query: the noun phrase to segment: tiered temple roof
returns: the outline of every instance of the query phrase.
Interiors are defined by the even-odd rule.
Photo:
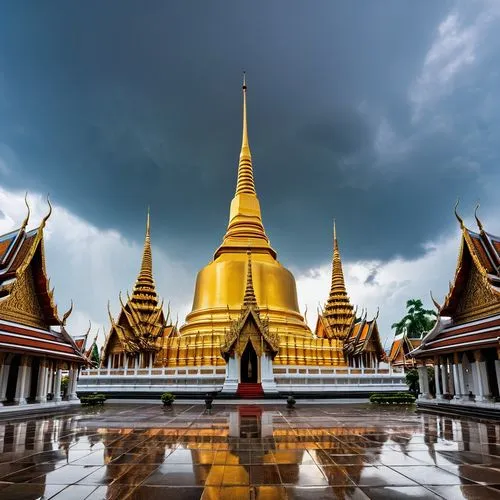
[[[316,333],[317,337],[344,339],[350,334],[355,322],[355,313],[351,304],[346,290],[344,277],[336,232],[336,225],[334,220],[334,236],[331,285],[329,296],[323,311],[318,317],[316,329]]]
[[[363,317],[357,320],[353,327],[350,331],[344,342],[344,352],[347,357],[355,357],[367,352],[373,352],[378,360],[379,362],[387,361],[387,357],[381,342],[377,322],[378,312],[376,317],[371,320],[367,320],[366,312]]]
[[[261,355],[265,344],[270,351],[273,357],[279,352],[279,348],[280,340],[277,334],[269,331],[268,319],[261,317],[253,286],[251,252],[248,251],[247,279],[241,312],[239,318],[232,322],[230,330],[225,336],[224,342],[221,348],[221,352],[224,357],[227,357],[232,349],[236,347],[238,355],[242,354],[249,341],[258,355]],[[250,323],[250,328],[244,328]]]
[[[358,318],[349,298],[346,288],[336,230],[336,225],[334,221],[332,271],[331,286],[329,296],[323,310],[319,313],[315,332],[318,338],[338,341],[346,362],[350,363],[352,359],[368,352],[373,353],[377,361],[386,361],[386,355],[380,340],[376,318],[367,321],[366,313]]]
[[[145,239],[141,267],[131,296],[127,294],[127,303],[123,302],[120,294],[121,311],[116,322],[109,311],[111,329],[104,345],[102,363],[106,360],[111,351],[118,352],[123,352],[129,355],[144,352],[158,352],[162,347],[164,338],[174,334],[175,327],[170,322],[170,310],[165,318],[163,311],[163,301],[160,302],[153,277],[150,229],[150,216],[148,210]]]
[[[52,208],[49,201],[49,211],[38,228],[27,231],[30,214],[29,205],[27,215],[20,228],[0,236],[0,349],[21,354],[29,354],[84,363],[84,358],[74,341],[64,327],[66,321],[72,310],[72,306],[60,319],[54,297],[54,289],[50,289],[50,281],[46,273],[43,232],[46,223],[52,212]],[[51,328],[58,327],[58,331]]]
[[[491,347],[499,348],[500,326],[500,238],[485,231],[483,225],[478,217],[476,208],[476,217],[479,233],[468,229],[459,215],[455,212],[461,228],[461,245],[454,280],[442,306],[436,303],[439,313],[435,327],[423,340],[421,345],[411,353],[418,357]]]

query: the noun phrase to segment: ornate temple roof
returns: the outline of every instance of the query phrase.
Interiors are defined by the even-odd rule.
[[[485,231],[483,225],[479,219],[476,207],[476,220],[479,228],[479,232],[475,232],[467,228],[461,218],[455,212],[460,225],[462,235],[460,248],[454,281],[450,288],[450,290],[439,310],[441,316],[454,316],[459,302],[466,286],[472,270],[476,270],[482,283],[490,290],[493,297],[497,297],[500,302],[500,237],[491,234]]]
[[[381,342],[377,324],[378,312],[376,317],[371,320],[367,320],[366,312],[363,317],[357,320],[353,327],[350,330],[344,342],[344,351],[347,356],[356,356],[370,350],[376,353],[379,361],[386,361],[387,357]]]
[[[80,362],[85,361],[74,341],[64,328],[65,323],[72,310],[74,304],[60,319],[54,299],[54,290],[50,288],[50,282],[46,273],[43,232],[46,223],[52,212],[52,208],[49,201],[49,213],[43,218],[39,227],[30,231],[26,230],[29,220],[30,210],[26,200],[28,213],[20,228],[0,236],[0,348],[21,353],[27,353]],[[52,326],[58,326],[60,331],[52,330]]]
[[[127,303],[123,302],[120,294],[121,311],[116,322],[109,311],[111,330],[106,339],[103,352],[107,353],[110,341],[115,335],[125,352],[156,351],[161,348],[161,341],[166,331],[169,327],[170,310],[166,319],[163,312],[163,302],[159,301],[153,276],[150,228],[150,215],[148,210],[146,226],[146,231],[140,270],[131,295],[127,294]]]
[[[260,355],[262,350],[261,343],[257,341],[257,337],[263,339],[270,349],[273,356],[277,354],[279,350],[279,337],[277,333],[269,332],[268,320],[261,318],[260,312],[254,290],[253,283],[251,255],[251,251],[248,251],[247,277],[241,312],[239,318],[233,321],[230,330],[226,333],[224,341],[221,347],[221,354],[226,358],[236,343],[238,343],[241,349],[240,356],[248,341],[251,342],[257,354]],[[250,333],[244,333],[244,328],[250,320],[256,327],[255,336]]]
[[[498,346],[500,335],[500,238],[485,231],[483,225],[477,215],[477,207],[475,216],[480,232],[473,231],[467,228],[455,209],[455,213],[461,229],[461,243],[454,280],[442,306],[434,301],[439,313],[435,326],[423,339],[421,345],[415,348],[411,354],[416,357],[487,347]]]
[[[332,267],[331,286],[329,296],[322,312],[318,317],[316,329],[316,334],[318,337],[339,338],[344,338],[349,335],[355,323],[355,313],[349,299],[346,289],[343,272],[336,231],[336,225],[334,220],[333,237],[333,250]]]
[[[420,346],[422,339],[412,339],[408,338],[407,333],[403,332],[395,337],[391,345],[391,348],[388,357],[390,364],[394,366],[414,366],[415,362],[408,354],[413,350]]]

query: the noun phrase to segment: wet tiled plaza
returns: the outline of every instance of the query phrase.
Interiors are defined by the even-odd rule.
[[[374,408],[368,405],[299,405],[293,410],[271,405],[217,405],[208,413],[203,406],[177,403],[169,410],[158,405],[107,404],[101,408],[78,409],[69,414],[0,421],[0,496],[1,500],[46,498],[65,499],[232,499],[367,499],[443,498],[492,499],[500,497],[500,425],[416,413],[409,408]]]

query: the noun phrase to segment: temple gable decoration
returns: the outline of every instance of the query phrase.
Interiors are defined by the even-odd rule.
[[[361,319],[357,321],[344,342],[344,347],[343,347],[346,358],[358,356],[365,352],[369,352],[374,354],[379,362],[384,362],[388,360],[384,349],[381,343],[377,323],[378,313],[372,320],[367,320],[366,313]]]
[[[30,213],[28,205],[28,214],[19,229],[0,237],[0,315],[6,319],[30,326],[47,329],[51,326],[59,326],[64,323],[59,317],[54,298],[54,289],[50,290],[50,281],[47,276],[45,264],[45,257],[43,241],[43,229],[52,212],[52,207],[48,199],[49,212],[43,219],[39,227],[30,231],[26,231]]]
[[[260,357],[265,351],[269,351],[273,359],[279,353],[279,335],[269,331],[269,323],[267,318],[261,318],[253,286],[251,256],[251,252],[247,251],[248,261],[247,279],[242,308],[239,318],[231,322],[230,330],[226,333],[223,344],[221,346],[221,353],[226,361],[233,352],[241,356],[247,345],[250,342],[256,353]]]
[[[490,313],[500,312],[500,238],[486,232],[476,213],[476,218],[479,229],[479,234],[465,227],[463,221],[455,211],[456,216],[459,221],[462,233],[462,237],[454,281],[450,286],[450,290],[439,310],[440,316],[453,317],[455,323],[464,322],[479,318]]]

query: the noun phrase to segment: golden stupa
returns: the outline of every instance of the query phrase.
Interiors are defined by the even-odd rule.
[[[222,243],[215,253],[213,260],[198,273],[196,283],[192,310],[180,330],[181,335],[194,335],[198,333],[229,330],[232,316],[237,316],[240,312],[245,290],[247,270],[247,252],[251,252],[252,258],[253,283],[261,314],[268,318],[270,331],[287,333],[296,336],[311,337],[311,332],[299,311],[295,279],[290,271],[281,265],[277,259],[277,253],[271,246],[263,225],[260,206],[255,187],[251,154],[248,140],[247,125],[247,87],[244,79],[243,86],[243,132],[235,195],[231,203],[228,227]]]
[[[255,187],[252,162],[247,130],[247,86],[243,81],[243,132],[235,195],[231,203],[229,222],[226,233],[211,262],[197,274],[192,311],[187,315],[185,324],[179,329],[158,313],[161,309],[154,286],[148,217],[141,270],[132,297],[122,306],[118,321],[111,319],[112,327],[103,350],[102,366],[115,367],[214,367],[222,373],[228,368],[227,376],[240,382],[250,378],[245,371],[251,359],[253,378],[260,383],[265,372],[269,382],[272,378],[273,365],[275,374],[283,373],[283,366],[371,366],[377,356],[382,361],[383,350],[380,344],[376,320],[368,321],[366,317],[357,318],[347,294],[335,228],[333,249],[331,290],[324,309],[320,312],[314,333],[310,330],[299,311],[296,284],[292,273],[280,264],[265,232]],[[239,375],[235,375],[234,368],[234,361],[238,364]]]

